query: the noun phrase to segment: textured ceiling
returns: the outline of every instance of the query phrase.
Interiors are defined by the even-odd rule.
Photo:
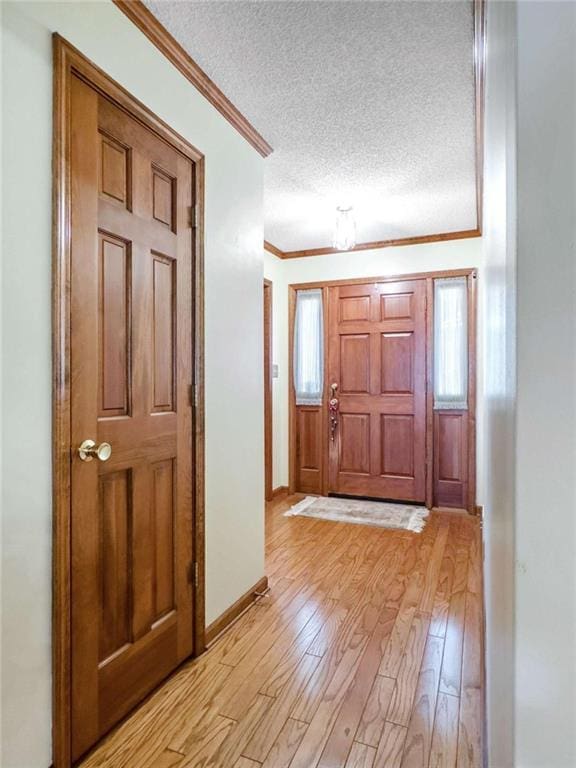
[[[264,0],[146,1],[146,5],[272,146],[275,152],[265,160],[265,238],[284,251],[331,246],[336,205],[354,205],[358,242],[410,237],[476,228],[473,39],[473,4],[466,0],[435,2],[306,0],[302,2]]]

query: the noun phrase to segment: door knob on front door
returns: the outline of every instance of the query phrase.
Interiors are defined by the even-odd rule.
[[[99,446],[92,440],[88,439],[83,441],[78,450],[79,457],[84,461],[88,462],[93,460],[94,457],[102,461],[107,461],[110,457],[112,453],[112,448],[110,444],[106,442],[102,442]]]

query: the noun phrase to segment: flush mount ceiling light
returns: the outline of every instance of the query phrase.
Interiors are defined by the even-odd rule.
[[[333,248],[339,251],[346,251],[352,249],[356,243],[356,227],[352,207],[343,207],[339,206],[337,209],[335,228],[333,240]]]

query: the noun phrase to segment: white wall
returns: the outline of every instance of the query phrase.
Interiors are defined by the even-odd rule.
[[[278,366],[278,377],[273,379],[273,488],[288,486],[288,443],[289,439],[288,396],[288,292],[283,261],[264,250],[264,276],[273,282],[272,305],[273,338],[272,349],[273,363]]]
[[[232,127],[186,81],[111,2],[2,3],[3,101],[3,181],[5,193],[3,204],[3,434],[2,671],[3,733],[1,765],[5,768],[47,768],[51,761],[51,352],[51,163],[52,107],[51,33],[56,30],[206,154],[206,440],[207,622],[214,619],[263,575],[262,261],[262,159]]]
[[[513,527],[514,510],[515,394],[515,183],[515,3],[491,2],[488,7],[485,122],[483,314],[485,318],[484,337],[484,414],[482,430],[484,434],[484,454],[479,484],[484,506],[484,523],[483,530],[485,554],[486,657],[489,767],[510,768],[514,765],[513,745],[514,697],[514,550]]]
[[[275,473],[275,485],[287,485],[289,472],[288,440],[288,354],[288,285],[298,283],[365,277],[373,277],[473,267],[479,268],[479,297],[483,289],[483,253],[481,237],[472,239],[434,243],[282,260],[265,251],[264,266],[265,276],[274,281],[274,303],[273,314],[275,346],[274,356],[280,365],[280,380],[274,383],[274,453],[280,463]],[[481,416],[483,404],[482,391],[482,333],[479,334],[478,360],[478,415]],[[483,419],[479,417],[478,440],[478,471],[481,471],[483,435],[482,428]],[[480,302],[479,311],[479,326],[482,327],[483,319]]]
[[[488,35],[485,192],[486,196],[485,248],[486,272],[485,406],[486,426],[485,524],[489,765],[498,768],[572,768],[576,763],[576,518],[576,143],[576,4],[560,2],[491,3],[488,9]]]
[[[367,277],[426,272],[444,269],[455,269],[482,266],[482,253],[481,238],[467,239],[344,253],[284,260],[287,283]]]
[[[518,63],[518,367],[516,509],[516,767],[569,768],[576,765],[576,254],[576,7],[572,2],[521,2],[517,9]]]

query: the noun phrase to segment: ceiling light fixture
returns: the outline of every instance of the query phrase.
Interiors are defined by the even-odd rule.
[[[352,249],[356,243],[356,227],[352,207],[339,207],[337,209],[336,221],[333,242],[334,249],[341,251],[346,251]]]

